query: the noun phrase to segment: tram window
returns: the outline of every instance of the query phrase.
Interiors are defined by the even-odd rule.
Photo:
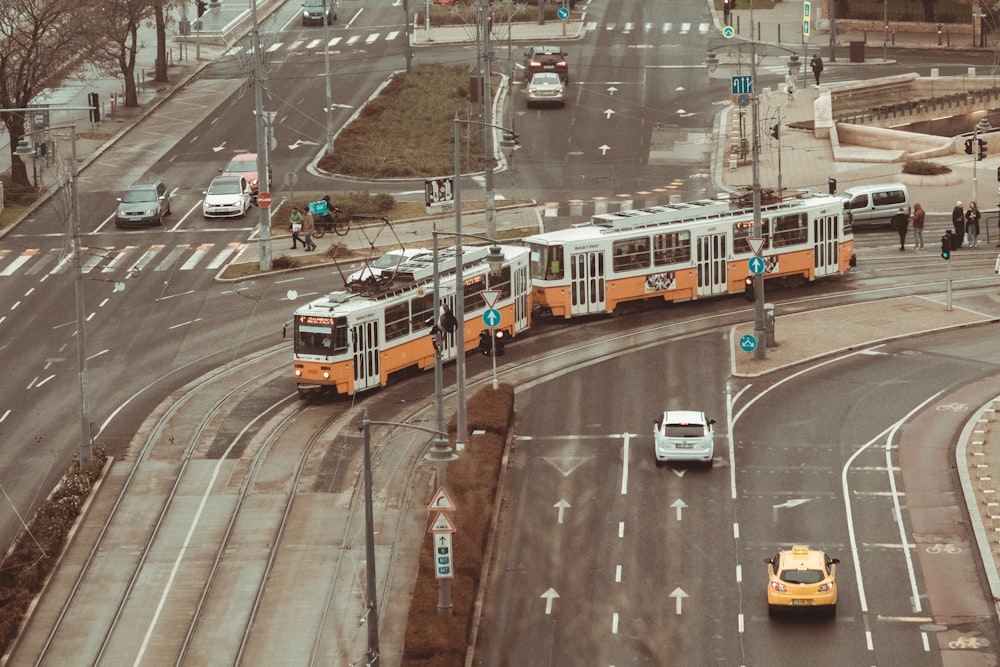
[[[486,282],[484,276],[480,275],[465,281],[464,290],[464,312],[467,313],[485,305],[479,292],[486,290]]]
[[[613,267],[615,271],[625,271],[648,267],[650,262],[648,237],[643,237],[617,241],[613,242]]]
[[[806,243],[808,239],[808,231],[807,227],[808,217],[806,213],[788,215],[780,216],[774,219],[774,232],[773,243],[774,247],[783,247],[793,245]]]
[[[529,244],[530,254],[531,279],[549,280],[562,279],[564,275],[563,246],[548,246]]]
[[[385,337],[387,341],[393,340],[408,335],[410,330],[409,319],[409,303],[404,302],[396,305],[388,306],[385,311]]]
[[[432,293],[427,293],[423,295],[415,297],[410,300],[411,326],[412,330],[416,331],[421,330],[429,325],[427,323],[433,316],[434,307],[433,309],[434,299]]]
[[[653,239],[653,264],[659,266],[669,264],[690,262],[691,256],[691,247],[690,232],[677,232],[654,234]]]
[[[490,290],[500,290],[500,299],[508,299],[512,296],[511,275],[511,270],[509,265],[504,265],[498,274],[489,274],[487,282]]]
[[[303,354],[328,355],[345,352],[347,348],[347,328],[345,318],[336,318],[333,326],[326,325],[322,326],[302,324],[298,325],[295,340],[295,352]]]
[[[546,279],[561,279],[564,277],[563,268],[564,264],[563,257],[563,246],[557,246],[549,248],[546,269]]]

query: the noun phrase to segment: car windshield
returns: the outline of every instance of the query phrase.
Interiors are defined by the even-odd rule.
[[[666,424],[664,428],[664,434],[668,437],[684,438],[701,437],[704,435],[705,426],[698,424]]]
[[[783,582],[794,584],[815,584],[820,582],[825,578],[823,572],[819,570],[813,570],[808,569],[804,570],[786,570],[782,572],[780,577]]]
[[[396,267],[403,259],[402,255],[394,253],[383,255],[373,262],[371,266],[380,269]]]
[[[226,172],[245,173],[255,172],[257,169],[256,161],[244,160],[231,160],[225,170]]]
[[[537,74],[533,76],[531,83],[533,85],[561,85],[561,81],[557,74]]]
[[[154,190],[144,189],[141,190],[130,190],[125,193],[122,199],[123,203],[134,203],[153,202],[157,200]]]
[[[213,181],[208,190],[208,194],[216,195],[237,194],[241,194],[240,181],[227,179],[225,180]]]

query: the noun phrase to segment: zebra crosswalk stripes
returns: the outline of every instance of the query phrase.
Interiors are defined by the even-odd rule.
[[[236,257],[246,245],[241,242],[221,243],[179,244],[173,247],[166,244],[128,245],[117,247],[82,247],[80,269],[83,274],[98,274],[109,277],[139,274],[145,272],[194,271],[199,270],[216,271]],[[26,248],[18,252],[7,249],[0,250],[0,279],[17,275],[60,274],[71,272],[73,268],[73,256],[66,248]]]

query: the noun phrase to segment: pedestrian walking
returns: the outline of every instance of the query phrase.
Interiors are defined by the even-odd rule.
[[[795,76],[790,69],[785,78],[785,86],[789,101],[793,101],[793,96],[795,89]]]
[[[824,63],[818,53],[813,56],[810,64],[815,78],[816,85],[820,86],[820,77],[824,67]]]
[[[904,208],[900,207],[896,215],[894,215],[891,221],[891,225],[897,232],[899,236],[900,247],[900,251],[905,251],[905,243],[908,230],[909,219]]]
[[[312,236],[316,229],[314,217],[311,210],[307,210],[304,217],[304,221],[302,230],[302,234],[304,238],[303,242],[306,251],[311,251],[315,250],[316,246],[312,239]]]
[[[971,201],[968,209],[965,214],[965,221],[966,243],[971,247],[975,248],[978,244],[978,238],[980,227],[981,211],[979,210],[975,201]]]
[[[302,229],[303,223],[303,215],[301,211],[298,207],[294,207],[289,217],[290,225],[290,229],[292,237],[292,245],[291,249],[296,249],[299,242],[305,247],[306,245],[299,235]]]
[[[910,220],[913,227],[914,235],[914,249],[924,249],[924,239],[923,235],[925,223],[925,211],[920,203],[915,203]]]
[[[957,201],[956,205],[953,209],[952,214],[952,222],[954,232],[952,238],[952,250],[956,250],[962,246],[964,234],[965,216],[963,206],[961,201]]]

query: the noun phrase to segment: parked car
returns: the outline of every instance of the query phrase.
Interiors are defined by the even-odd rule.
[[[808,609],[824,609],[832,615],[836,613],[837,596],[836,571],[839,560],[831,557],[824,551],[811,548],[805,545],[795,545],[788,549],[779,551],[776,555],[766,561],[768,573],[767,596],[769,615],[783,608]]]
[[[252,194],[256,194],[258,190],[258,180],[257,153],[242,153],[234,156],[229,162],[224,169],[221,170],[222,175],[232,176],[237,175],[245,177],[250,186]],[[271,180],[271,173],[269,169],[268,174],[270,182]]]
[[[138,182],[133,184],[117,199],[118,205],[116,212],[115,223],[117,227],[153,225],[162,225],[163,217],[171,213],[171,193],[161,179],[147,182]]]
[[[543,46],[532,46],[524,52],[524,79],[527,83],[532,79],[533,75],[542,72],[553,72],[557,74],[565,85],[570,82],[567,59],[567,53],[557,46]]]
[[[549,104],[565,105],[565,98],[564,85],[557,74],[548,72],[535,74],[527,86],[527,107],[540,103]]]
[[[242,176],[234,175],[222,175],[215,178],[205,192],[202,207],[204,218],[229,217],[244,217],[251,206],[251,190],[247,179]]]
[[[393,273],[400,264],[410,259],[432,255],[430,250],[421,248],[403,248],[389,251],[364,268],[349,275],[347,281],[349,283],[377,279],[385,275]]]
[[[658,465],[670,461],[701,461],[711,466],[714,454],[714,419],[708,419],[704,412],[688,410],[667,410],[663,414],[660,420],[654,420],[654,448],[655,458]]]
[[[303,3],[302,22],[302,26],[317,25],[323,25],[324,17],[325,12],[327,26],[337,20],[337,3],[333,0],[326,0],[325,3],[321,0],[309,0]]]

